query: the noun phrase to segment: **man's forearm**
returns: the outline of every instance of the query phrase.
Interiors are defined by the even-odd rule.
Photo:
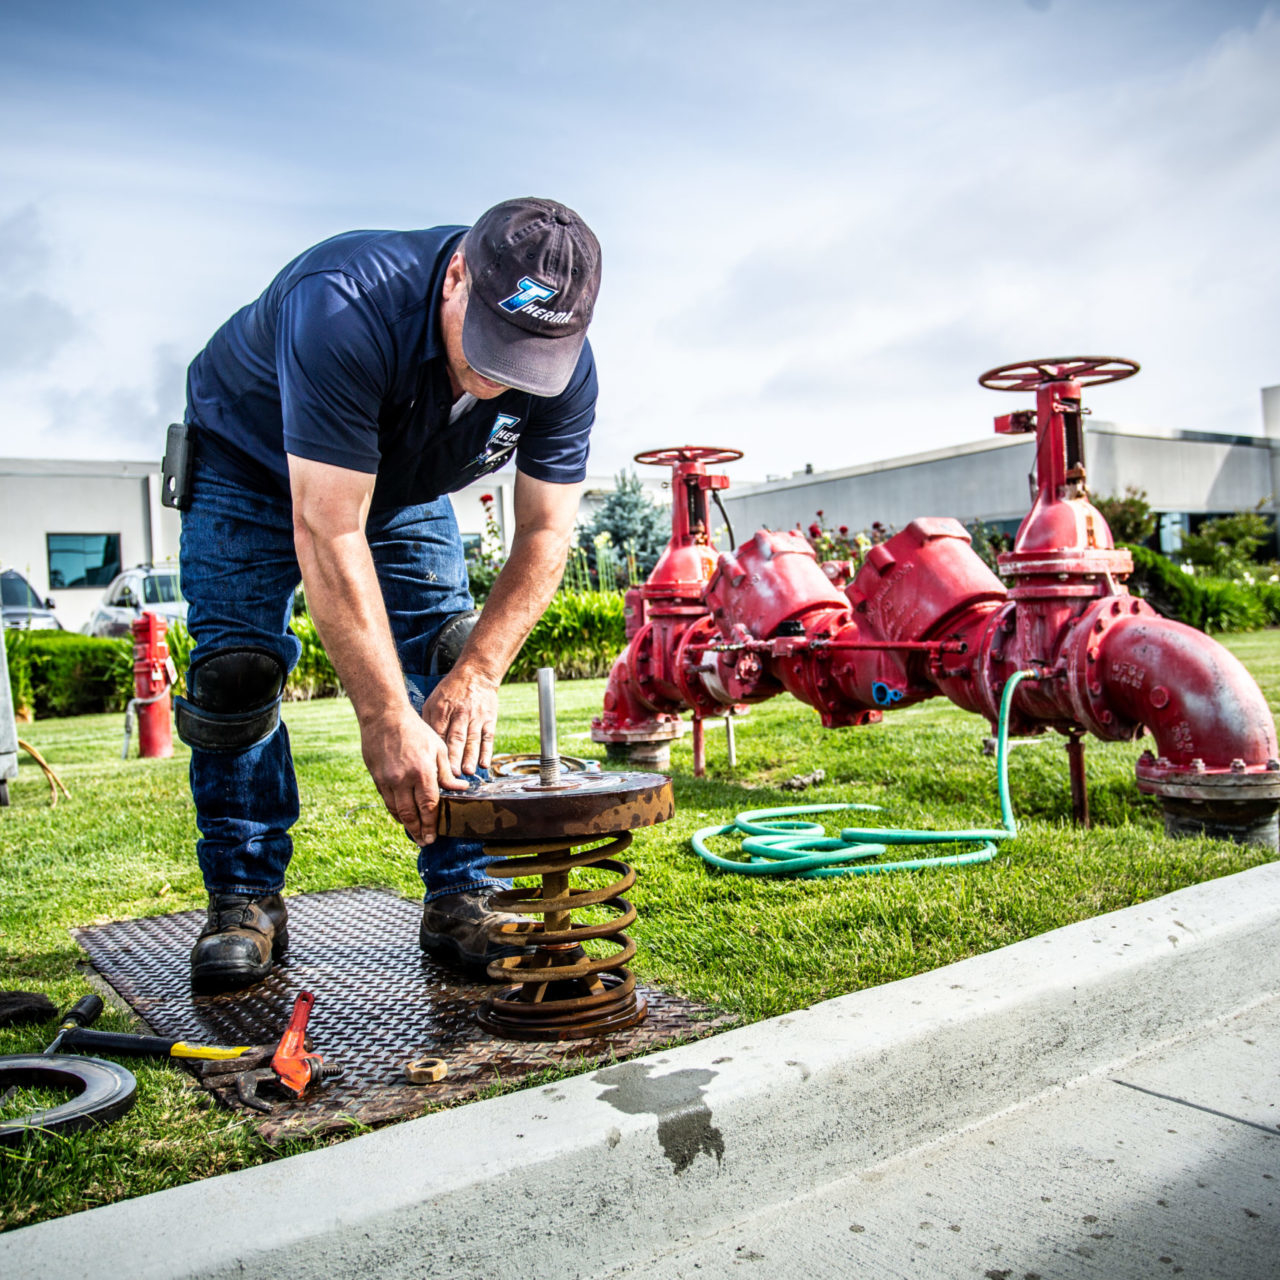
[[[564,571],[570,538],[567,532],[541,529],[517,536],[504,566],[495,580],[476,626],[456,665],[496,684],[500,682],[556,591]]]
[[[295,544],[310,612],[326,650],[362,724],[383,717],[391,708],[401,708],[407,701],[402,674],[369,547],[362,534],[349,532],[331,537],[318,536],[305,526],[295,528]]]

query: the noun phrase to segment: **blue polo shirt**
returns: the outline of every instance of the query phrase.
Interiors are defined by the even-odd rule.
[[[583,480],[598,388],[590,345],[585,345],[573,377],[560,396],[539,397],[515,390],[476,403],[451,423],[452,398],[438,313],[445,271],[467,228],[441,227],[407,232],[356,231],[321,242],[288,264],[258,299],[231,316],[188,367],[186,420],[196,428],[198,452],[219,471],[259,492],[289,494],[286,454],[376,475],[373,506],[380,509],[431,501],[501,467],[514,454],[518,469],[533,478],[560,484]]]

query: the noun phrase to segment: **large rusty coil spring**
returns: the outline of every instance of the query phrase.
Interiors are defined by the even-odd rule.
[[[623,930],[637,918],[634,906],[622,895],[636,883],[635,869],[614,857],[632,844],[630,832],[607,833],[607,843],[594,844],[601,836],[582,836],[540,841],[486,841],[484,851],[498,860],[488,865],[489,874],[514,878],[539,877],[539,884],[499,891],[490,898],[493,908],[530,917],[522,922],[494,925],[489,934],[494,943],[522,942],[535,948],[531,953],[500,958],[488,966],[489,977],[513,984],[484,1002],[478,1020],[489,1032],[515,1039],[576,1039],[608,1034],[639,1023],[647,1012],[645,999],[637,993],[634,975],[625,965],[635,954],[635,943]],[[588,867],[610,872],[618,878],[600,888],[573,887],[570,873]],[[601,924],[573,922],[573,911],[589,907],[606,908],[618,914]],[[589,956],[582,943],[602,940],[617,949],[603,956]],[[594,842],[590,848],[579,848],[585,840]]]
[[[634,868],[614,857],[632,845],[631,831],[669,820],[675,809],[670,780],[662,775],[584,770],[561,773],[555,751],[542,751],[537,781],[518,774],[472,785],[466,792],[442,792],[437,820],[439,834],[479,840],[493,861],[486,868],[491,874],[514,879],[538,878],[538,884],[497,891],[489,900],[497,911],[522,917],[501,922],[490,929],[490,941],[523,954],[506,955],[488,965],[488,976],[511,984],[484,1002],[477,1019],[489,1033],[516,1040],[560,1040],[597,1038],[638,1024],[648,1008],[626,963],[635,955],[635,944],[624,931],[637,915],[625,894],[637,880]],[[573,887],[571,874],[591,868],[617,877],[603,887]],[[574,923],[573,912],[585,909],[614,913],[605,923]],[[590,955],[583,944],[603,944],[604,956]]]

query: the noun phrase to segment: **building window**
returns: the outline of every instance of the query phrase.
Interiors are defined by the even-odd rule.
[[[47,534],[49,588],[60,589],[105,586],[120,572],[120,534]]]

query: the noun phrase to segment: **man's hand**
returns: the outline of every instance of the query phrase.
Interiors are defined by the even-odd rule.
[[[365,725],[362,732],[362,750],[365,763],[389,812],[403,824],[411,838],[421,846],[434,842],[440,789],[466,790],[468,783],[455,776],[456,768],[450,765],[449,751],[441,737],[406,705],[402,711]]]
[[[423,712],[423,719],[446,743],[448,762],[454,773],[474,774],[478,766],[488,768],[491,762],[498,709],[498,687],[496,682],[464,665],[448,673],[427,699]]]

